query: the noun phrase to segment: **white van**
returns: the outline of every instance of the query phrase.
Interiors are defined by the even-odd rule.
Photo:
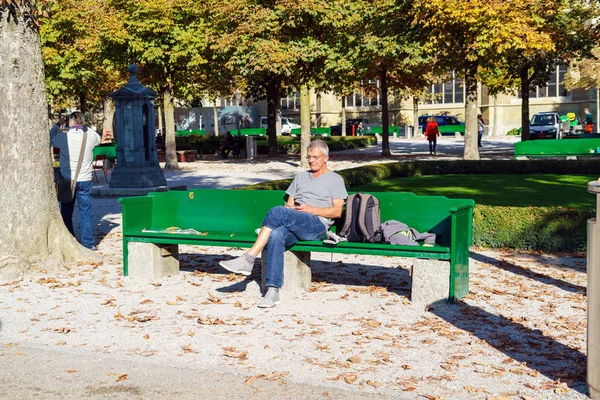
[[[281,120],[281,131],[283,135],[288,135],[290,134],[292,129],[301,127],[300,125],[293,122],[290,118],[286,117],[282,117]],[[260,118],[260,127],[263,128],[267,129],[268,127],[268,116],[264,116]]]

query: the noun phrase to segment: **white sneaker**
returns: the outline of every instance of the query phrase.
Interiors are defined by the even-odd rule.
[[[219,262],[220,266],[231,272],[241,274],[245,276],[251,275],[253,268],[254,264],[249,262],[247,258],[243,254],[242,256],[229,260]]]
[[[261,300],[258,305],[259,308],[271,308],[280,303],[279,290],[278,288],[273,287],[269,287],[266,294],[265,295]]]

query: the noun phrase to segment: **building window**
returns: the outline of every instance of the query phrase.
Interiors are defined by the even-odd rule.
[[[379,90],[379,80],[367,80],[369,81],[364,81],[360,84],[366,89],[361,93],[355,93],[345,98],[346,107],[354,107],[377,106],[381,105]],[[365,93],[373,93],[374,95],[370,96]]]
[[[433,84],[427,87],[427,99],[423,104],[443,104],[464,103],[464,87],[462,79],[453,72],[452,75],[452,79],[443,83],[439,83]]]
[[[284,111],[295,111],[300,109],[300,93],[297,91],[292,94],[282,98],[281,101],[281,110]]]
[[[229,106],[240,106],[244,105],[244,100],[242,96],[240,91],[236,90],[235,94],[230,98],[221,97],[221,105],[226,107]]]
[[[548,83],[543,86],[538,86],[530,88],[529,94],[529,98],[540,98],[563,97],[567,96],[567,90],[564,84],[564,82],[567,72],[567,65],[556,65],[550,73]],[[520,91],[517,97],[522,98],[522,94]]]

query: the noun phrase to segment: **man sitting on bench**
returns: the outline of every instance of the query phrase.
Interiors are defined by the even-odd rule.
[[[267,255],[266,285],[268,289],[258,306],[262,308],[269,308],[279,303],[279,289],[283,286],[284,254],[285,250],[293,245],[299,240],[321,240],[337,218],[341,217],[344,203],[348,196],[342,176],[329,170],[327,166],[329,151],[327,144],[320,139],[310,143],[307,151],[310,170],[299,172],[285,193],[288,197],[285,205],[272,208],[265,217],[257,239],[250,250],[235,259],[220,262],[221,266],[229,271],[247,276],[251,274],[255,259],[266,245]]]

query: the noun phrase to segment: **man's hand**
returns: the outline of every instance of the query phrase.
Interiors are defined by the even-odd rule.
[[[302,204],[294,207],[295,210],[297,211],[304,212],[315,215],[316,210],[316,208],[311,206],[307,204]]]

